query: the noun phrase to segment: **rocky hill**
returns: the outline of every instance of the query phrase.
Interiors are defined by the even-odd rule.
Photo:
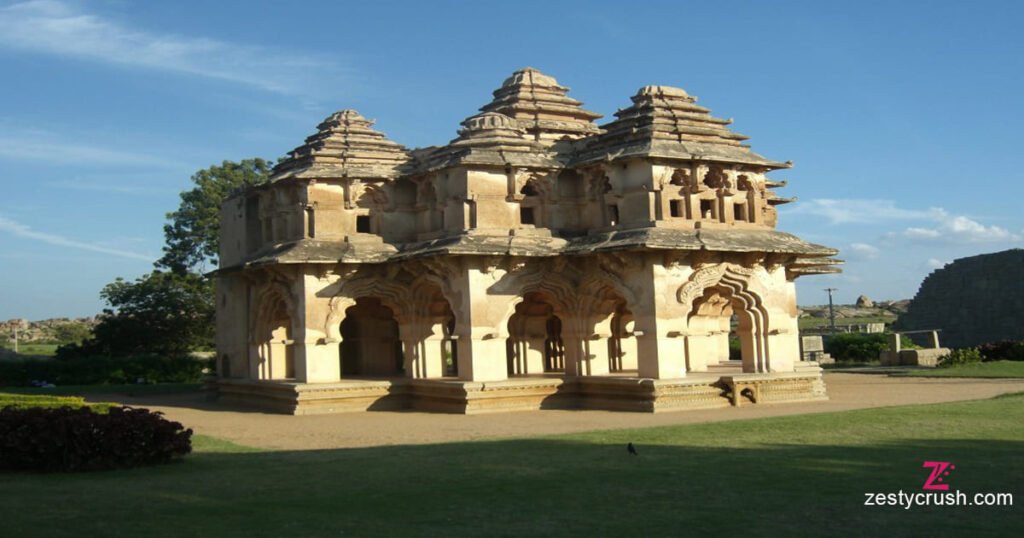
[[[898,317],[907,311],[910,300],[897,300],[893,301],[885,301],[869,302],[873,306],[868,306],[860,300],[860,305],[856,304],[850,305],[834,305],[835,315],[838,323],[840,319],[881,317],[890,318]],[[829,305],[816,305],[800,306],[800,317],[823,318],[827,319],[829,315]]]
[[[89,317],[85,318],[54,318],[36,321],[30,321],[22,319],[13,319],[5,321],[0,321],[0,343],[13,340],[16,332],[19,343],[66,343],[77,339],[82,335],[89,333],[98,321],[96,317]]]

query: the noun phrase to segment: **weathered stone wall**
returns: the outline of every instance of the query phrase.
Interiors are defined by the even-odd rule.
[[[927,276],[906,313],[899,318],[898,325],[901,330],[941,329],[940,340],[944,347],[967,347],[993,341],[1012,339],[1024,339],[1024,324],[1021,317],[1024,312],[1024,249],[1014,249],[1001,252],[959,259]]]

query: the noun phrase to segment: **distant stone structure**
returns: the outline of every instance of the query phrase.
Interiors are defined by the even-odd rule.
[[[1024,249],[1012,249],[1006,251],[958,259],[927,276],[905,314],[898,319],[898,328],[902,331],[940,329],[944,345],[953,348],[969,347],[993,341],[1024,339],[1024,324],[1020,321],[1024,308]]]
[[[743,140],[681,88],[645,86],[603,127],[553,77],[525,68],[509,77],[479,113],[463,121],[459,136],[444,146],[410,150],[388,139],[353,109],[335,113],[274,169],[270,183],[231,196],[223,206],[217,305],[218,389],[223,398],[295,413],[405,408],[465,413],[499,410],[576,407],[647,411],[739,405],[741,401],[774,402],[825,398],[818,364],[801,361],[794,279],[802,275],[836,271],[833,250],[775,230],[777,205],[791,201],[771,191],[786,184],[766,177],[767,172],[791,166],[753,153]],[[742,348],[742,361],[729,361],[729,334],[734,326]]]
[[[878,357],[882,366],[908,366],[937,367],[941,358],[952,351],[948,348],[941,347],[938,330],[923,330],[921,331],[898,332],[889,334],[889,349],[881,351]],[[914,349],[901,349],[901,336],[911,334],[920,334],[926,336],[927,340],[925,347]]]
[[[857,299],[855,305],[859,308],[873,308],[875,305],[871,299],[865,295],[860,295]]]

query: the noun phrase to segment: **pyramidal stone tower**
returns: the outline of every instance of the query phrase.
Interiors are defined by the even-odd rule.
[[[768,172],[791,166],[755,154],[734,131],[680,88],[646,85],[605,125],[551,77],[528,67],[512,74],[477,114],[463,121],[456,137],[444,146],[408,150],[375,129],[372,121],[349,109],[334,114],[274,169],[270,183],[237,193],[224,202],[217,287],[218,391],[222,399],[296,414],[408,408],[463,413],[556,407],[654,411],[826,398],[819,365],[800,361],[794,280],[803,275],[837,271],[836,251],[776,230],[776,206],[792,201],[774,194],[785,182],[768,179]]]

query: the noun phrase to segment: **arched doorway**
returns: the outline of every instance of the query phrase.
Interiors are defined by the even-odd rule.
[[[345,312],[345,317],[340,326],[340,330],[342,341],[340,345],[340,369],[342,377],[358,376],[381,377],[401,376],[404,372],[404,359],[398,324],[391,309],[383,305],[379,299],[367,297],[357,299],[355,305],[349,307]]]
[[[257,327],[256,364],[256,378],[264,380],[287,380],[295,378],[295,364],[291,321],[286,303],[278,297],[272,297],[262,310]]]
[[[707,288],[695,302],[688,319],[689,333],[687,351],[687,366],[690,371],[706,371],[709,366],[735,364],[739,362],[743,372],[750,373],[764,371],[766,361],[761,324],[763,317],[749,298],[737,295],[730,287],[720,285]]]
[[[530,292],[525,295],[522,302],[518,304],[508,322],[507,359],[509,376],[517,376],[565,371],[565,349],[562,337],[562,320],[555,314],[553,304],[543,292]]]

